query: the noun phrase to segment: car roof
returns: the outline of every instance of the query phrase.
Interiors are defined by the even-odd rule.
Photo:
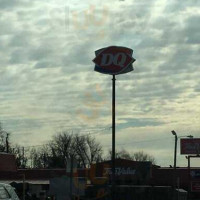
[[[19,200],[19,199],[15,191],[14,190],[14,189],[11,185],[3,183],[0,183],[0,187],[2,187],[6,188],[6,189],[11,197],[12,200]]]

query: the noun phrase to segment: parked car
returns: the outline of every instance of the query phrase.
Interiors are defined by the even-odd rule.
[[[11,185],[2,183],[0,183],[0,200],[19,200],[19,199],[14,189]]]

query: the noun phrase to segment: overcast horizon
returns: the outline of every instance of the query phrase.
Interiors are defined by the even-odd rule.
[[[156,164],[163,166],[173,165],[174,147],[174,137],[171,133],[172,129],[177,132],[178,137],[190,135],[199,138],[200,126],[200,73],[199,69],[200,57],[200,28],[199,24],[200,18],[200,1],[156,0],[141,1],[125,0],[95,0],[91,3],[87,0],[83,2],[66,0],[0,0],[0,71],[1,75],[0,84],[0,121],[4,129],[11,133],[11,141],[25,147],[44,144],[50,140],[52,136],[61,131],[72,131],[81,135],[91,133],[102,145],[106,152],[111,146],[112,123],[111,112],[111,92],[112,76],[95,72],[93,60],[96,50],[108,46],[123,46],[133,49],[133,56],[136,60],[133,65],[134,71],[126,74],[116,76],[116,148],[134,152],[142,150],[156,158]],[[184,155],[180,155],[178,146],[177,166],[188,166]],[[193,161],[194,166],[199,166],[199,161]]]

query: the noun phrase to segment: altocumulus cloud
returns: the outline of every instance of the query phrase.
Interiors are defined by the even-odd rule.
[[[108,2],[96,0],[91,3],[87,1],[83,2],[59,0],[42,1],[18,0],[0,0],[0,10],[1,14],[0,21],[0,71],[1,75],[0,84],[1,98],[0,111],[0,119],[7,130],[13,133],[13,140],[29,145],[37,144],[46,140],[57,131],[61,129],[78,129],[85,132],[95,129],[99,130],[111,126],[111,77],[93,72],[93,65],[94,51],[99,48],[111,45],[117,45],[126,46],[134,49],[134,56],[136,60],[133,73],[117,76],[117,110],[118,136],[125,144],[132,132],[141,134],[134,136],[136,141],[143,137],[147,140],[154,136],[158,139],[164,137],[172,128],[182,132],[189,130],[195,136],[200,128],[198,123],[199,115],[198,103],[200,99],[198,81],[200,73],[198,69],[199,59],[199,20],[200,16],[199,9],[199,1],[186,1],[182,2],[176,1],[136,1],[128,0],[122,1],[112,0]],[[146,144],[144,148],[151,152],[157,151],[156,157],[160,163],[169,163],[171,158],[167,158],[168,151],[172,153],[165,143],[165,161],[162,160],[162,142],[158,145]],[[110,134],[103,135],[105,142],[110,143]],[[102,135],[97,135],[97,139],[101,140]],[[167,145],[171,148],[171,139]],[[23,140],[18,135],[23,133]],[[151,136],[145,134],[151,131]],[[29,133],[27,138],[25,133]]]
[[[157,119],[145,118],[138,118],[140,119],[135,118],[131,119],[132,118],[121,118],[118,120],[123,121],[125,121],[118,124],[119,129],[125,129],[129,127],[139,127],[154,126],[159,126],[165,124],[165,123]]]

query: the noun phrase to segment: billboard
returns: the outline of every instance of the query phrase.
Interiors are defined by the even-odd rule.
[[[192,179],[200,179],[200,170],[198,169],[194,169],[190,171],[190,175]]]
[[[183,138],[185,139],[181,139],[180,142],[180,152],[181,154],[185,154],[187,155],[191,154],[195,155],[200,154],[200,138],[195,138],[191,139],[187,138],[189,139]]]

